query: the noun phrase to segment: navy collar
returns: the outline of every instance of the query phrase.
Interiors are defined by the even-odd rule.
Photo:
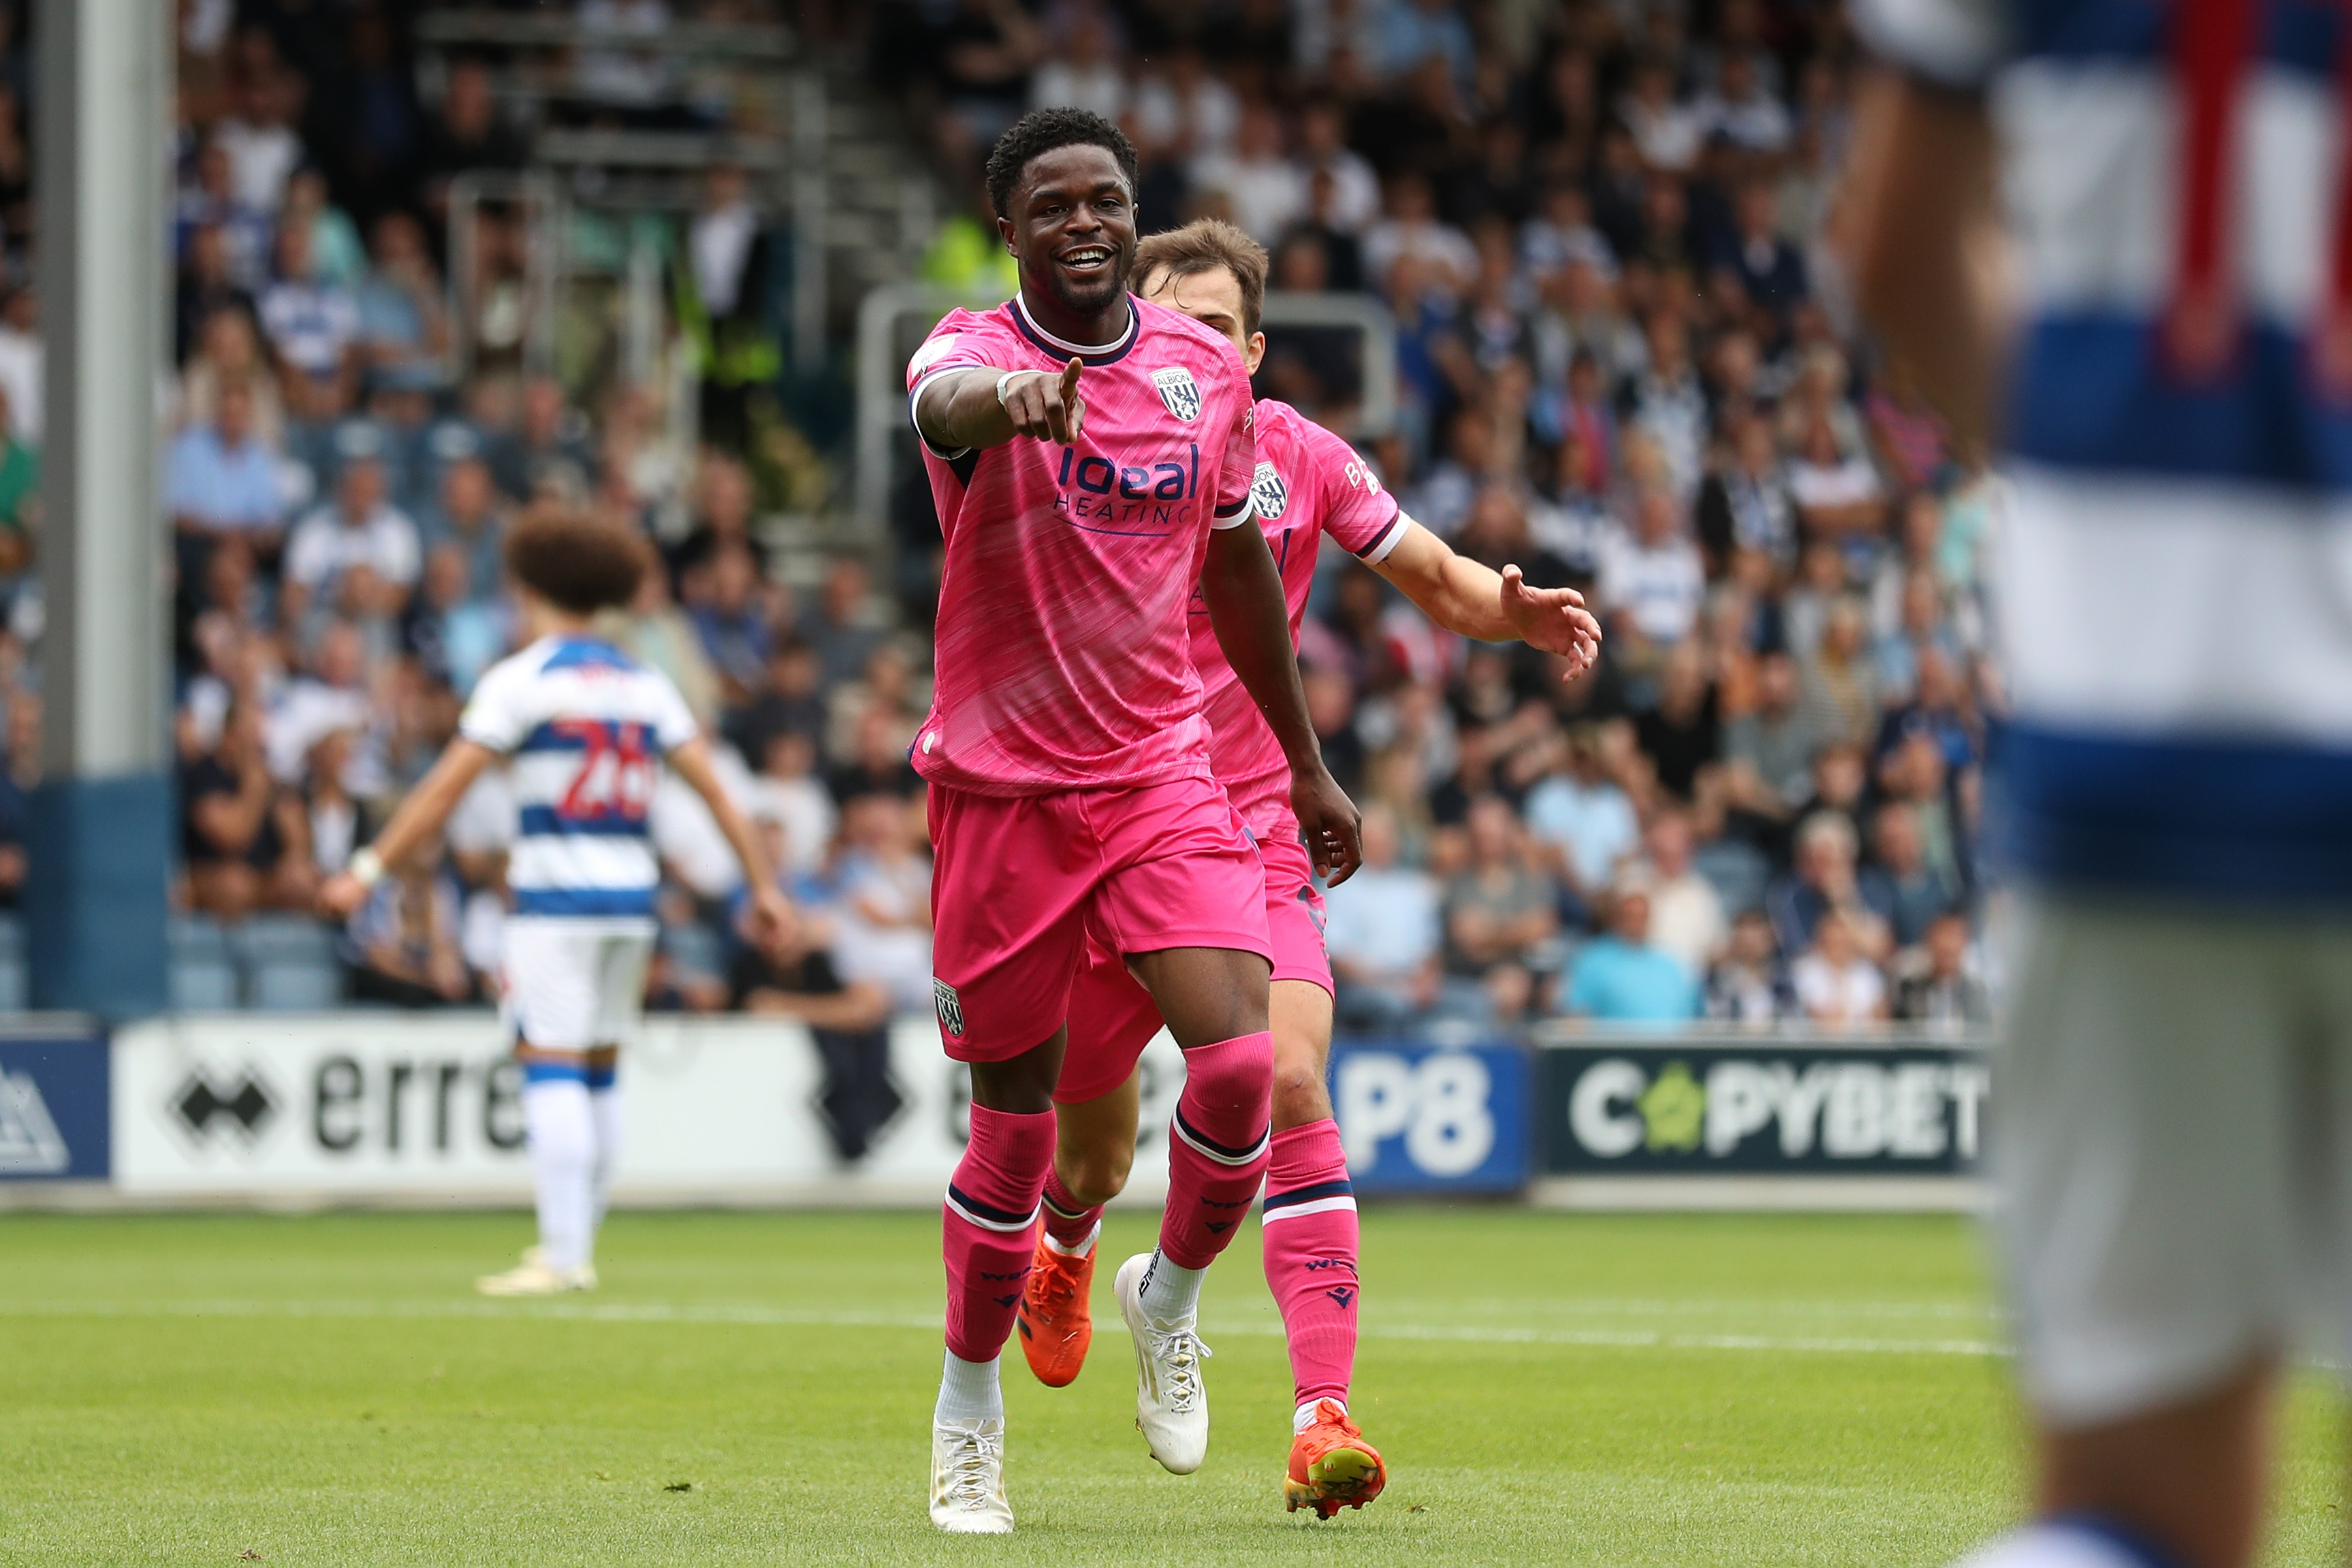
[[[1024,298],[1017,290],[1012,300],[1015,325],[1033,343],[1049,354],[1060,357],[1077,356],[1087,367],[1108,364],[1122,359],[1134,346],[1139,336],[1140,310],[1132,296],[1128,297],[1130,321],[1121,336],[1109,344],[1090,346],[1073,343],[1051,334],[1036,324],[1027,310]]]

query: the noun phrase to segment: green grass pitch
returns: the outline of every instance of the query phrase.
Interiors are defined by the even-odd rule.
[[[1358,1416],[1392,1466],[1385,1497],[1328,1525],[1281,1511],[1289,1380],[1252,1228],[1212,1277],[1203,1310],[1215,1435],[1205,1469],[1182,1479],[1159,1472],[1132,1427],[1132,1365],[1114,1312],[1077,1384],[1046,1391],[1009,1351],[1010,1487],[1021,1530],[1010,1539],[940,1539],[924,1519],[926,1427],[939,1360],[937,1217],[913,1214],[618,1214],[602,1241],[603,1291],[551,1304],[482,1302],[468,1285],[529,1239],[520,1214],[79,1217],[0,1214],[0,1563],[1149,1563],[1939,1565],[2017,1508],[2016,1416],[1972,1230],[1959,1220],[1913,1218],[1569,1216],[1491,1207],[1367,1209]],[[2340,1481],[2331,1392],[2308,1378],[2293,1394],[2273,1563],[2341,1563]],[[1147,1219],[1129,1215],[1108,1227],[1107,1260],[1150,1244]]]

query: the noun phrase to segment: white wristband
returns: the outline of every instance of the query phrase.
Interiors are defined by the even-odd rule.
[[[1030,372],[1016,370],[1004,371],[997,380],[994,387],[996,398],[1002,407],[1006,407],[1006,388],[1011,380],[1017,375]]]
[[[360,849],[352,855],[347,864],[348,873],[364,887],[372,887],[382,879],[385,869],[383,860],[375,849],[371,846]]]

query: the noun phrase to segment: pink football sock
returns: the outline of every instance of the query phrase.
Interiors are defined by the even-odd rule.
[[[1185,1051],[1186,1079],[1172,1121],[1170,1145],[1170,1189],[1160,1233],[1160,1251],[1171,1262],[1187,1269],[1204,1269],[1228,1244],[1258,1191],[1268,1156],[1273,1057],[1272,1034],[1261,1031]]]
[[[1075,1197],[1055,1170],[1049,1168],[1043,1194],[1043,1221],[1045,1234],[1065,1251],[1075,1252],[1084,1248],[1093,1236],[1102,1213],[1101,1205],[1087,1206]]]
[[[1024,1114],[992,1111],[975,1104],[971,1109],[971,1142],[950,1183],[943,1211],[943,1248],[948,1284],[945,1343],[965,1361],[982,1362],[997,1357],[1008,1338],[1034,1249],[1040,1194],[1051,1165],[1055,1124],[1052,1112]]]
[[[1298,1406],[1327,1397],[1345,1404],[1351,1377],[1357,1330],[1359,1220],[1336,1122],[1328,1118],[1274,1133],[1261,1220],[1265,1276],[1284,1319]]]

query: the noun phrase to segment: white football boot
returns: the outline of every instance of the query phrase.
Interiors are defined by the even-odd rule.
[[[953,1533],[1010,1533],[1015,1526],[1003,1480],[1004,1421],[998,1417],[973,1421],[933,1422],[929,1515],[935,1528]]]
[[[1152,1456],[1171,1474],[1189,1474],[1198,1469],[1205,1458],[1209,1425],[1208,1402],[1200,1363],[1212,1354],[1196,1333],[1197,1313],[1172,1323],[1147,1317],[1140,1301],[1141,1285],[1153,1256],[1148,1252],[1131,1257],[1118,1270],[1114,1285],[1115,1296],[1135,1350],[1139,1373],[1137,1427],[1145,1436]]]
[[[591,1291],[597,1287],[598,1280],[593,1265],[584,1264],[573,1270],[559,1270],[547,1264],[539,1247],[527,1249],[519,1266],[504,1272],[477,1278],[476,1288],[480,1294],[495,1297],[541,1296]]]

